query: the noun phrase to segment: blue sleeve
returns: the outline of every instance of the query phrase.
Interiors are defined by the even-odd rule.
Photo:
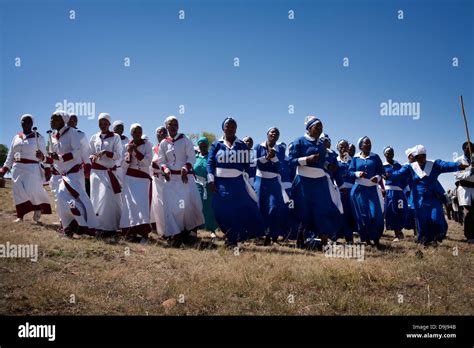
[[[379,156],[377,154],[376,159],[376,174],[381,176],[385,174],[385,169],[381,160]]]
[[[216,154],[218,150],[217,142],[214,142],[211,146],[208,156],[206,170],[207,168],[207,173],[210,174],[215,175],[216,167]]]
[[[333,174],[334,179],[336,182],[336,184],[339,188],[339,186],[343,185],[344,181],[342,176],[342,172],[339,164],[336,159],[336,163],[335,163],[337,168],[335,172]]]
[[[297,168],[299,165],[298,158],[299,160],[300,155],[300,151],[301,145],[299,141],[297,139],[296,141],[292,143],[292,145],[289,150],[289,162],[291,167],[293,168]]]
[[[353,158],[350,162],[349,168],[348,169],[348,173],[347,173],[350,178],[354,179],[356,178],[356,174],[355,174],[357,170],[356,169],[356,158]]]
[[[393,171],[390,176],[391,178],[395,178],[408,181],[411,175],[410,165],[409,164],[405,164],[407,165],[402,166],[402,168],[397,171]]]
[[[440,173],[444,173],[455,172],[461,170],[459,167],[459,163],[455,162],[447,162],[440,160],[436,160],[434,163],[434,167],[435,165]]]

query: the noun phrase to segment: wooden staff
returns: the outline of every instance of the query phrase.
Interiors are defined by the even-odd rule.
[[[463,98],[461,94],[460,99],[462,110],[464,120],[466,135],[467,135],[468,145],[470,157],[470,161],[472,161],[472,152],[470,139],[469,132],[467,124],[467,118],[465,112],[463,100]]]

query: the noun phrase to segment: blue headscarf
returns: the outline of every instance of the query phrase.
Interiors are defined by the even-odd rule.
[[[227,119],[226,117],[222,123],[222,130],[224,130],[225,124],[228,122],[234,122],[237,126],[237,124],[236,120],[231,117],[227,117]]]

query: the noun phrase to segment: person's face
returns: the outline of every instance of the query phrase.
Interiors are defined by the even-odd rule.
[[[420,165],[424,165],[426,162],[426,154],[420,154],[415,157],[415,159],[418,163]]]
[[[370,139],[366,138],[365,138],[362,143],[361,150],[365,153],[369,153],[371,150],[371,143]]]
[[[120,124],[120,125],[115,126],[114,129],[114,133],[121,135],[123,134],[124,130],[124,126]]]
[[[140,140],[142,136],[142,128],[140,127],[136,127],[132,130],[131,135],[135,142],[136,141]]]
[[[309,135],[314,138],[319,138],[319,137],[323,131],[323,126],[322,122],[318,121],[309,129]]]
[[[339,144],[338,148],[340,155],[344,155],[344,154],[349,152],[349,146],[347,142],[345,141],[344,141],[340,143]]]
[[[110,122],[106,119],[104,118],[99,120],[99,127],[102,133],[104,133],[108,132],[110,124]]]
[[[409,164],[410,163],[416,162],[415,161],[415,159],[413,155],[411,153],[408,157]]]
[[[206,142],[201,142],[199,145],[199,150],[201,154],[206,154],[208,151],[208,144],[204,143]]]
[[[227,139],[235,137],[237,126],[235,122],[230,121],[224,124],[224,132],[225,136]],[[253,146],[253,141],[252,144]]]
[[[348,148],[349,154],[351,157],[354,157],[356,150],[355,145],[351,144]]]
[[[394,153],[393,149],[388,149],[384,154],[388,162],[391,162],[392,161],[394,157]]]
[[[278,130],[274,128],[275,129],[271,129],[267,136],[267,139],[270,144],[275,144],[278,140],[280,135]]]
[[[24,131],[31,131],[31,129],[33,125],[33,121],[30,117],[26,117],[21,121],[21,125]]]
[[[73,127],[77,127],[78,121],[78,120],[77,116],[73,115],[71,115],[68,122],[68,126]]]
[[[179,128],[178,121],[175,119],[170,119],[172,120],[168,121],[166,126],[167,130],[172,138],[173,137],[177,134]]]
[[[58,130],[64,127],[64,122],[61,116],[56,114],[54,114],[51,116],[50,123],[50,127],[53,129]]]
[[[157,133],[156,135],[157,137],[158,142],[160,142],[167,137],[168,134],[166,129],[164,128],[160,128]]]

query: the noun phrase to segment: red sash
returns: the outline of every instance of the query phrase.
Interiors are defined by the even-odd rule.
[[[116,194],[121,192],[121,187],[119,182],[113,171],[115,171],[117,167],[115,166],[111,168],[108,168],[97,163],[93,162],[92,165],[92,169],[97,170],[107,170],[111,183],[114,193]]]
[[[126,174],[126,175],[139,178],[145,178],[150,180],[151,181],[152,179],[148,173],[143,172],[143,171],[131,168],[128,168]]]

